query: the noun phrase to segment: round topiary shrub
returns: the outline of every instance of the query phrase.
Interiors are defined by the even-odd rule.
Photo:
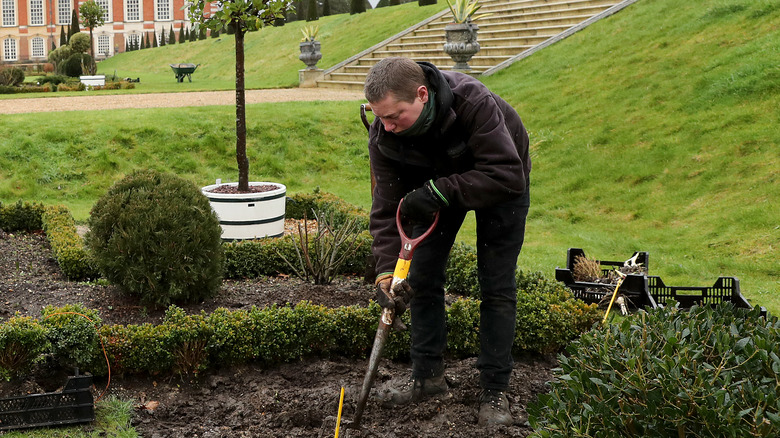
[[[205,196],[192,184],[176,176],[148,170],[135,172],[116,183],[93,207],[89,221],[90,230],[85,237],[86,243],[93,253],[97,267],[106,278],[130,294],[139,296],[146,303],[165,307],[173,302],[195,302],[215,295],[221,284],[224,262],[220,225]]]
[[[60,73],[72,77],[77,77],[88,73],[89,70],[93,68],[95,63],[93,59],[89,54],[83,53],[74,53],[61,63]]]
[[[72,49],[74,53],[84,53],[90,50],[90,46],[91,42],[90,38],[88,34],[83,32],[79,32],[72,35],[68,42],[68,46]]]

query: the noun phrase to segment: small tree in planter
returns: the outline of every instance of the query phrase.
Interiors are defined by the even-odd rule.
[[[193,22],[199,23],[200,35],[205,38],[207,28],[215,31],[225,28],[233,31],[235,43],[236,111],[236,159],[238,166],[238,185],[223,185],[219,182],[212,186],[203,187],[202,191],[209,199],[212,207],[219,216],[223,231],[222,239],[249,239],[283,234],[284,218],[284,196],[287,188],[281,184],[249,184],[249,164],[246,148],[247,131],[246,127],[244,41],[246,32],[259,30],[262,26],[271,24],[291,8],[291,0],[218,0],[218,10],[206,13],[206,6],[210,4],[210,0],[194,0],[189,9]],[[244,195],[235,195],[235,191]],[[223,199],[227,196],[235,199]]]
[[[94,60],[94,51],[93,28],[101,26],[105,23],[104,18],[105,11],[94,0],[90,0],[80,4],[79,11],[81,18],[81,23],[89,29],[90,47],[90,54]],[[89,73],[94,75],[94,71]]]

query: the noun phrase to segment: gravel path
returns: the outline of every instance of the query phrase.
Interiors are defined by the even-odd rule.
[[[118,95],[101,95],[41,98],[9,99],[0,101],[0,114],[9,114],[43,112],[71,111],[75,108],[83,110],[178,107],[218,105],[235,105],[235,90],[219,91],[164,93]],[[301,101],[345,101],[365,99],[362,92],[332,89],[308,88],[246,90],[246,104],[268,102]]]

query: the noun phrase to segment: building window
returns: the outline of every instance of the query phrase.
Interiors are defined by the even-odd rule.
[[[97,45],[97,49],[98,53],[103,55],[108,58],[110,50],[110,39],[109,35],[104,34],[98,36]]]
[[[170,0],[157,0],[157,20],[171,20],[171,4]]]
[[[72,15],[72,9],[71,5],[70,0],[57,0],[58,22],[60,25],[70,24]]]
[[[30,25],[44,25],[44,21],[43,0],[30,0]]]
[[[45,42],[44,38],[40,37],[34,37],[31,41],[31,53],[33,58],[42,58],[46,56],[45,49]]]
[[[2,0],[1,6],[2,10],[2,26],[16,26],[15,0]]]
[[[126,0],[126,7],[125,20],[130,22],[133,21],[141,21],[140,10],[140,0]]]
[[[3,42],[3,61],[17,61],[17,41],[12,38],[6,38]]]
[[[107,23],[112,21],[110,11],[110,4],[109,0],[97,0],[97,4],[101,7],[104,12],[103,17],[103,21]]]

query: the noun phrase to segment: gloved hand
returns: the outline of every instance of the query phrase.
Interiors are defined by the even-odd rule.
[[[429,180],[421,187],[407,194],[403,199],[401,206],[401,214],[413,222],[420,223],[431,223],[436,213],[442,208],[449,204],[447,200],[436,188],[433,182]]]
[[[402,315],[405,311],[414,295],[414,291],[406,280],[399,282],[393,290],[394,296],[391,298],[390,290],[393,278],[391,274],[387,274],[379,277],[376,282],[376,300],[378,304],[384,308],[394,309],[396,317]]]

